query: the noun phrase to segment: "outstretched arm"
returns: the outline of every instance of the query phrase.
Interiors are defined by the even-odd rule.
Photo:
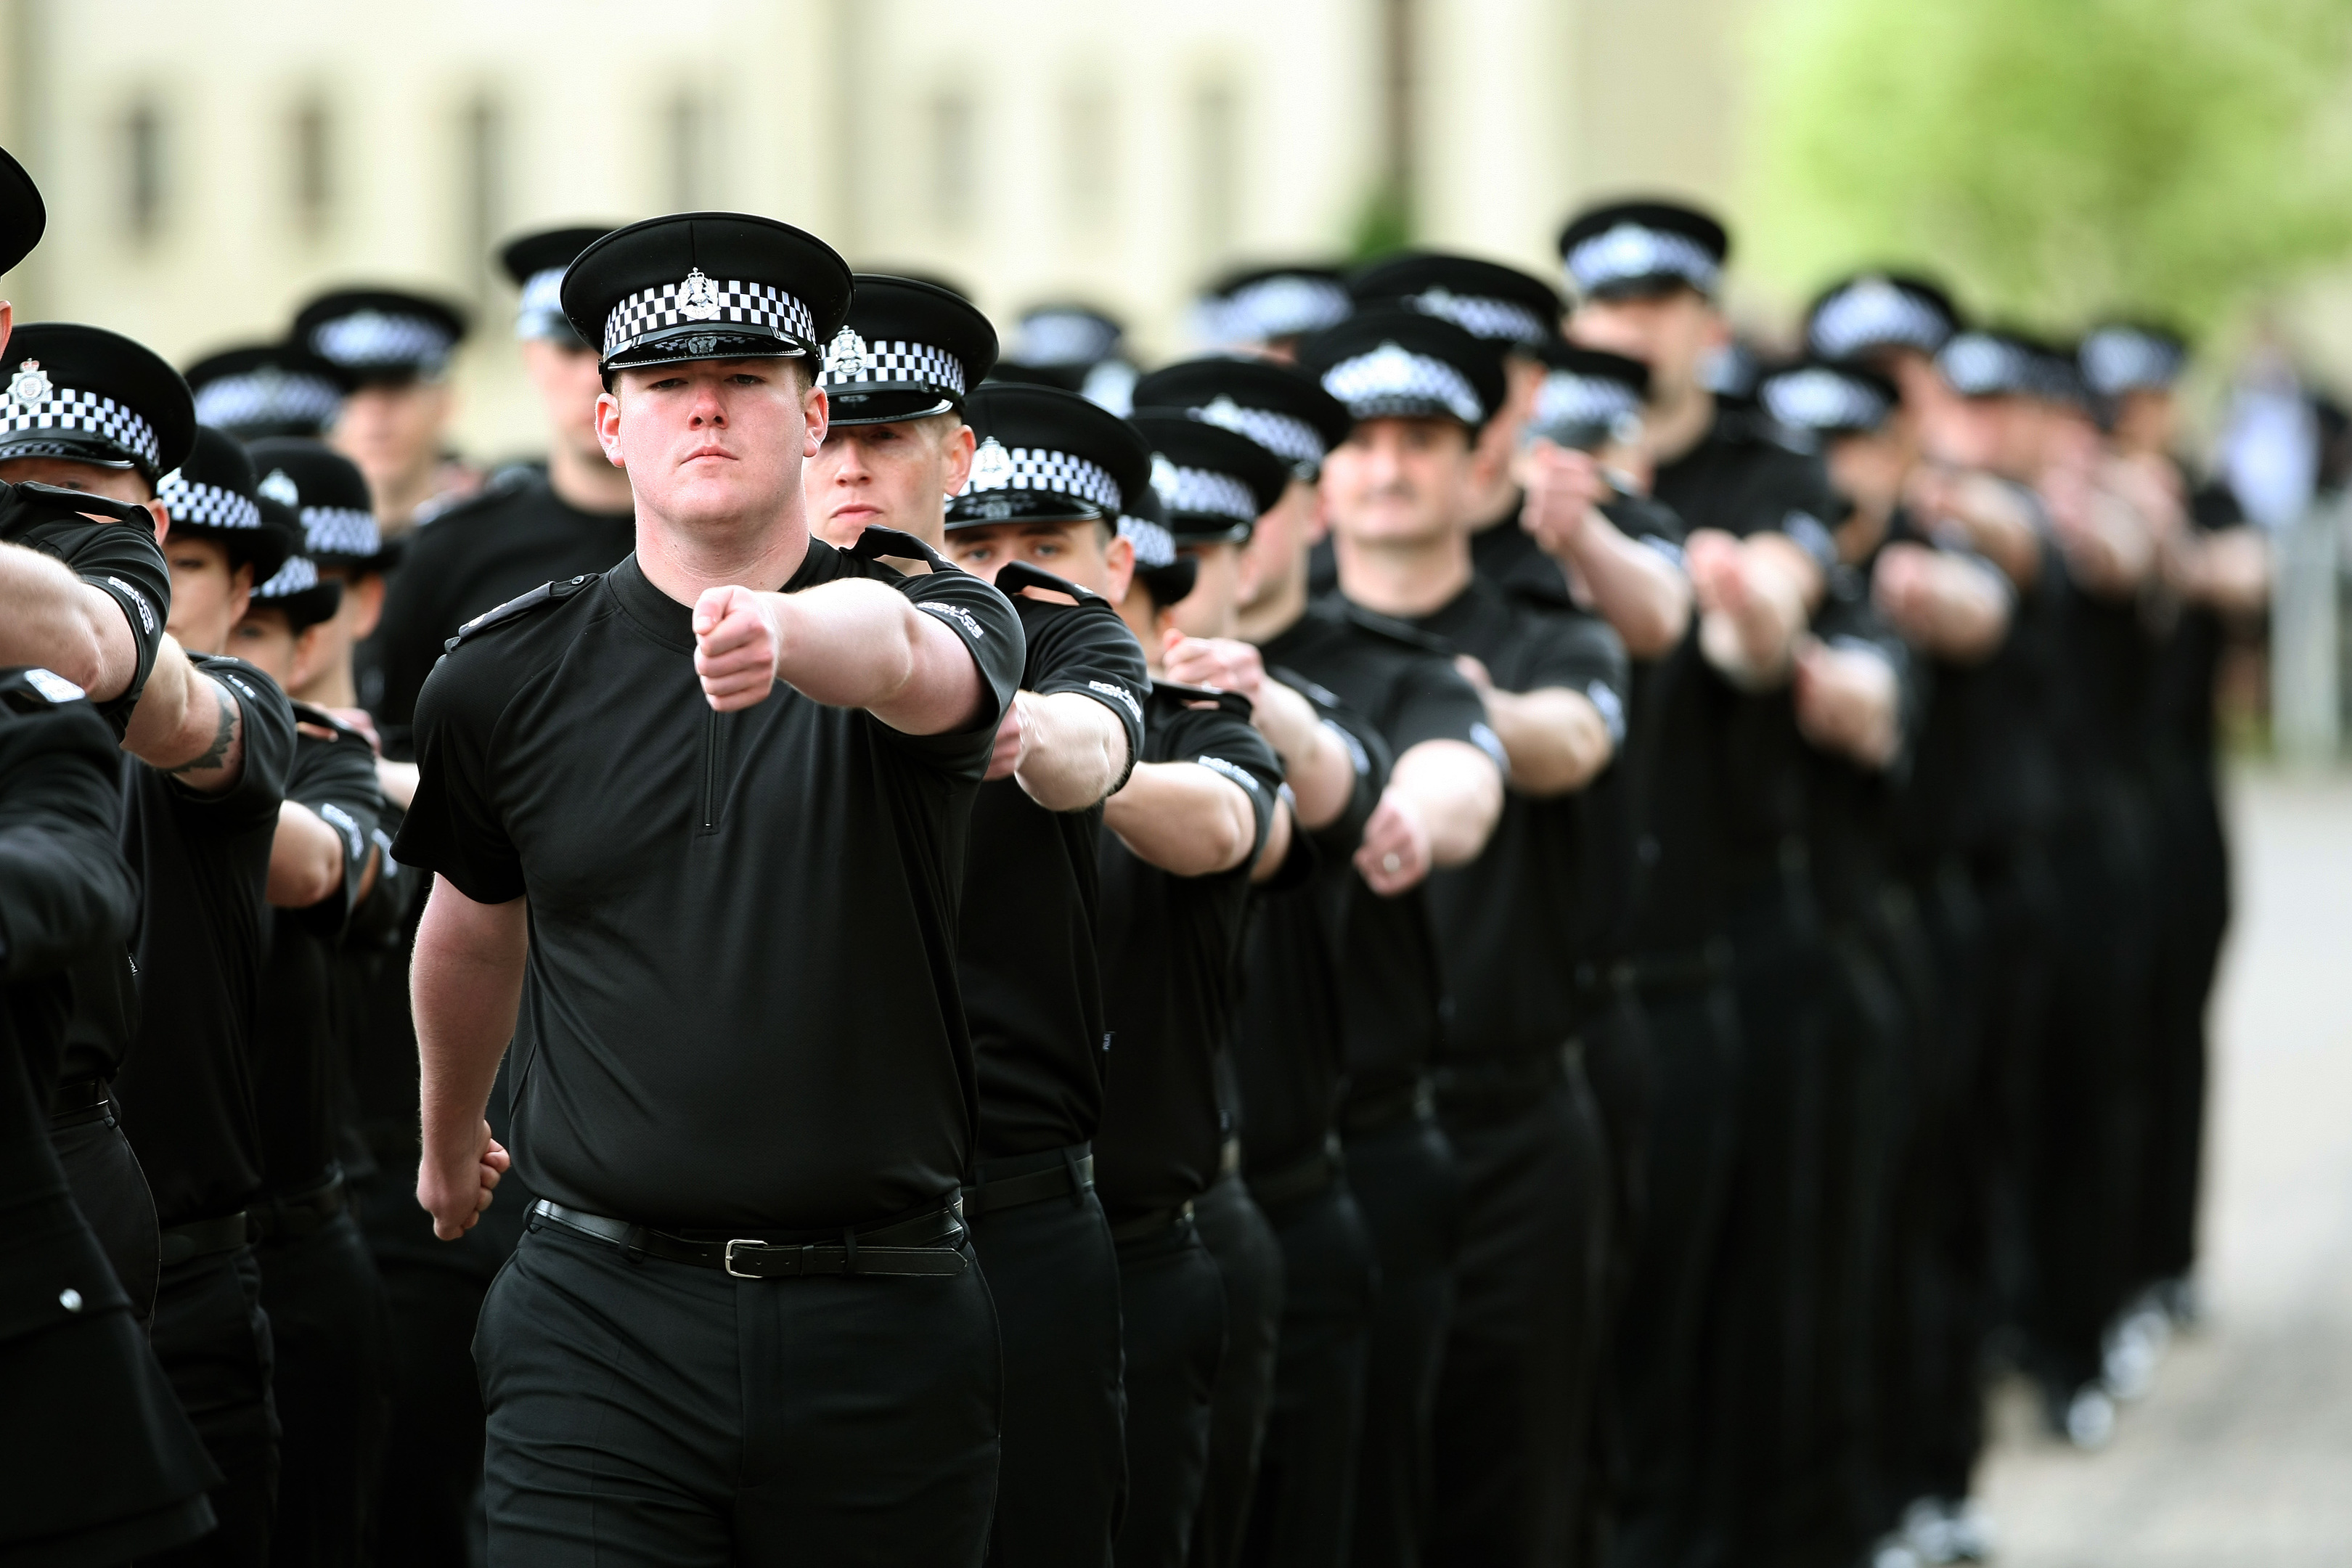
[[[695,608],[696,668],[712,708],[725,712],[762,702],[779,680],[829,706],[866,709],[896,730],[917,735],[950,733],[972,725],[988,694],[981,673],[965,643],[937,618],[947,607],[929,611],[881,582],[846,579],[791,595],[729,586],[706,590]]]
[[[230,693],[190,661],[174,638],[167,635],[161,641],[154,668],[133,710],[122,748],[201,793],[215,794],[231,789],[243,774],[244,745],[242,711]]]
[[[1466,742],[1433,739],[1412,746],[1396,760],[1388,786],[1369,820],[1354,863],[1369,887],[1382,896],[1394,896],[1419,883],[1433,868],[1463,865],[1479,855],[1500,816],[1504,799],[1503,777],[1493,758]]]
[[[92,700],[110,701],[126,691],[137,669],[139,654],[121,605],[54,558],[19,545],[0,543],[0,666],[38,666],[76,683]]]
[[[1044,694],[1019,690],[1000,726],[988,778],[1013,777],[1033,801],[1050,812],[1082,811],[1103,800],[1119,780],[1128,762],[1129,745],[1126,727],[1102,702],[1072,690]]]

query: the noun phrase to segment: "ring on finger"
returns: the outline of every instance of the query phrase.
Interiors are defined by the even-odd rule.
[[[1381,862],[1383,870],[1393,875],[1401,868],[1402,863],[1401,858],[1396,854],[1392,852],[1384,855]]]

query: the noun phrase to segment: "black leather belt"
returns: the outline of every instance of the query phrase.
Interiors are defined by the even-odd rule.
[[[348,1205],[348,1190],[343,1173],[338,1168],[323,1182],[303,1192],[258,1204],[247,1211],[255,1226],[256,1238],[262,1245],[290,1242],[316,1233],[341,1214]]]
[[[1239,1137],[1232,1137],[1225,1140],[1221,1146],[1218,1173],[1219,1178],[1239,1174],[1242,1168],[1243,1148]]]
[[[63,1129],[112,1118],[109,1082],[103,1079],[93,1078],[57,1084],[50,1097],[48,1114],[51,1128]]]
[[[1343,1104],[1338,1119],[1341,1131],[1349,1136],[1360,1136],[1381,1131],[1408,1120],[1428,1120],[1434,1112],[1433,1087],[1425,1078],[1385,1092]]]
[[[1094,1160],[1089,1143],[1083,1142],[1064,1149],[983,1163],[980,1181],[962,1189],[963,1213],[973,1217],[1066,1195],[1077,1204],[1093,1186]]]
[[[1179,1205],[1154,1211],[1111,1226],[1111,1235],[1115,1243],[1126,1243],[1155,1238],[1192,1222],[1194,1211],[1193,1201],[1188,1200]]]
[[[1580,1041],[1571,1040],[1560,1047],[1500,1058],[1463,1059],[1439,1067],[1432,1077],[1439,1099],[1453,1101],[1526,1097],[1566,1080],[1569,1061],[1581,1050]]]
[[[159,1253],[161,1265],[169,1267],[209,1255],[230,1251],[246,1245],[252,1237],[247,1211],[164,1228],[160,1232]]]
[[[959,1276],[967,1270],[970,1261],[960,1248],[966,1237],[960,1197],[938,1211],[866,1231],[842,1230],[839,1241],[797,1244],[754,1237],[697,1240],[620,1220],[583,1213],[541,1198],[531,1209],[536,1217],[625,1250],[642,1252],[671,1261],[719,1269],[737,1278],[760,1279],[835,1275],[901,1275]]]
[[[1334,1184],[1345,1165],[1337,1134],[1328,1134],[1324,1147],[1297,1161],[1249,1178],[1248,1188],[1261,1208],[1273,1208],[1318,1194]]]

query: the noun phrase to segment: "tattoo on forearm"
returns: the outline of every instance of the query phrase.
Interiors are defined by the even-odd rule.
[[[236,701],[208,679],[204,683],[216,705],[216,728],[213,738],[204,753],[165,771],[173,775],[219,768],[226,761],[236,733],[238,712]]]

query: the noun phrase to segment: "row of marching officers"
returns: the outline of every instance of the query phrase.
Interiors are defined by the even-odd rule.
[[[950,289],[851,270],[814,236],[738,213],[534,236],[509,252],[556,448],[419,525],[320,436],[354,403],[428,392],[461,324],[429,300],[332,295],[271,344],[188,382],[137,343],[89,326],[16,328],[0,425],[0,841],[10,1139],[0,1336],[12,1432],[42,1435],[0,1474],[0,1549],[23,1563],[720,1563],[1839,1564],[1980,1558],[1989,1527],[1968,1500],[1991,1351],[2030,1373],[2074,1441],[2101,1441],[2168,1320],[2189,1314],[2206,994],[2226,910],[2209,711],[2221,627],[2263,606],[2261,543],[2171,458],[2177,339],[2119,324],[2070,347],[1972,327],[1924,279],[1857,276],[1819,299],[1797,362],[1727,377],[1723,228],[1686,206],[1634,202],[1580,214],[1559,244],[1570,294],[1498,264],[1433,253],[1240,279],[1217,302],[1237,351],[1141,374],[1125,417],[999,355],[990,321]],[[18,255],[39,236],[39,197],[11,164],[1,225]]]

